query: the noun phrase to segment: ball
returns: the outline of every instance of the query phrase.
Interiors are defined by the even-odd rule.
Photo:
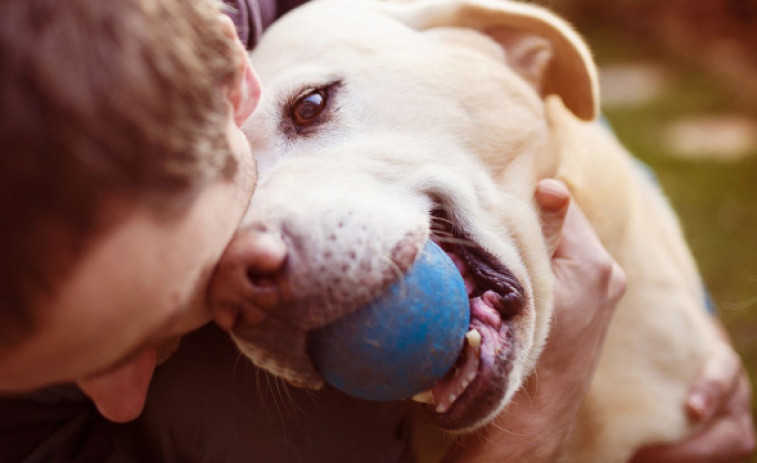
[[[367,400],[388,401],[408,398],[431,387],[453,367],[461,351],[469,324],[470,314],[467,292],[461,275],[448,255],[435,243],[429,240],[410,269],[384,293],[367,305],[313,333],[310,339],[310,354],[317,368],[327,383],[350,395]]]

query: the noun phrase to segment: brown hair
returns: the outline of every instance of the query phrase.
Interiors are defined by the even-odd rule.
[[[190,200],[199,186],[235,169],[225,132],[229,108],[225,92],[235,77],[239,57],[220,23],[220,6],[211,0],[19,0],[0,2],[0,232],[0,345],[11,343],[9,325],[31,329],[29,309],[41,295],[50,294],[102,226],[97,207],[109,197],[174,209]]]

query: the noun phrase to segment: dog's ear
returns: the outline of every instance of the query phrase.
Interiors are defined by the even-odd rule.
[[[566,107],[583,120],[593,120],[598,114],[598,87],[596,69],[588,48],[582,39],[567,23],[545,9],[533,5],[506,0],[396,0],[384,3],[390,14],[408,26],[417,30],[428,30],[438,28],[462,28],[473,29],[489,36],[503,47],[508,64],[537,90],[544,98],[553,94],[561,97]]]

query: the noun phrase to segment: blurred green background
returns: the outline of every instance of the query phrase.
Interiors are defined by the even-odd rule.
[[[654,169],[679,215],[691,247],[729,333],[748,370],[757,397],[757,235],[757,50],[757,0],[611,0],[544,0],[538,2],[555,10],[571,21],[590,43],[600,68],[604,113],[622,142],[634,153]],[[757,419],[757,404],[755,400],[752,411]]]

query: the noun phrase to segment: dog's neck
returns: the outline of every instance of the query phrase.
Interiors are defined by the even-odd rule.
[[[631,203],[638,200],[638,182],[635,174],[636,168],[629,168],[630,159],[626,151],[609,131],[598,122],[584,122],[577,119],[557,100],[547,101],[547,115],[553,139],[553,158],[551,163],[542,167],[541,177],[555,177],[565,182],[571,191],[574,199],[584,210],[605,245],[611,253],[623,242],[630,227],[626,220],[627,216],[619,215],[617,211],[629,210],[634,207]]]

